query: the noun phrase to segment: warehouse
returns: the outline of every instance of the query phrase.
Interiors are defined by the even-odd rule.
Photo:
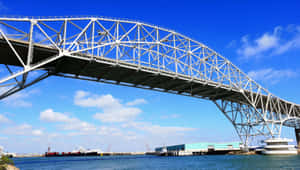
[[[178,155],[189,155],[208,154],[225,154],[231,151],[237,151],[241,150],[241,148],[242,144],[239,142],[230,142],[226,143],[202,143],[184,144],[168,146],[161,147],[155,148],[155,152],[159,153],[166,152],[171,153],[175,153]]]

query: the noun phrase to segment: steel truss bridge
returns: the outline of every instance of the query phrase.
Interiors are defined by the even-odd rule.
[[[20,18],[0,18],[0,71],[0,99],[3,99],[50,76],[57,76],[108,83],[153,90],[211,100],[235,127],[236,131],[243,143],[247,146],[255,136],[280,137],[282,125],[298,128],[300,121],[300,105],[282,99],[274,95],[253,80],[227,59],[205,45],[174,31],[139,22],[124,20],[94,17],[62,18],[38,18],[22,17]]]

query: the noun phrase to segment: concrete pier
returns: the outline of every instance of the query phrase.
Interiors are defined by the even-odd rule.
[[[295,132],[296,140],[298,148],[298,154],[300,150],[300,129],[295,128]]]

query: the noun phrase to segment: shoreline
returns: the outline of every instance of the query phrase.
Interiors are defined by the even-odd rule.
[[[83,155],[85,154],[79,155],[60,155],[46,156],[46,154],[18,154],[13,157],[14,158],[25,158],[44,157],[87,157],[96,156],[100,157],[113,156],[131,156],[144,155],[163,156],[192,156],[219,155],[262,155],[260,152],[256,151],[250,151],[246,152],[241,150],[237,151],[232,151],[224,153],[220,152],[221,153],[215,152],[209,152],[195,153],[183,154],[181,155],[176,152],[171,152],[163,153],[163,154],[159,152],[105,152],[93,155]],[[298,154],[300,153],[298,150]]]
[[[69,155],[67,156],[63,155],[47,156],[44,154],[18,154],[14,157],[12,158],[25,158],[44,157],[87,157],[96,156],[100,157],[111,156],[131,156],[144,155],[163,156],[189,156],[214,155],[259,155],[259,153],[257,153],[254,151],[245,152],[239,151],[233,151],[235,152],[230,152],[223,154],[218,154],[208,153],[204,154],[186,155],[176,155],[173,153],[169,152],[169,153],[165,155],[161,155],[160,153],[154,152],[115,152],[103,153],[95,155],[77,155],[79,156],[73,155]]]

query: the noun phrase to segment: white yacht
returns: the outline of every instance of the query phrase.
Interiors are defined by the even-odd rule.
[[[292,142],[293,141],[292,139],[282,138],[271,138],[263,141],[267,144],[264,147],[263,151],[262,149],[262,154],[269,155],[297,155],[298,153],[298,152],[294,145],[289,145],[288,142]]]
[[[157,154],[160,156],[167,156],[168,154],[168,152],[167,147],[163,147],[159,153]]]

